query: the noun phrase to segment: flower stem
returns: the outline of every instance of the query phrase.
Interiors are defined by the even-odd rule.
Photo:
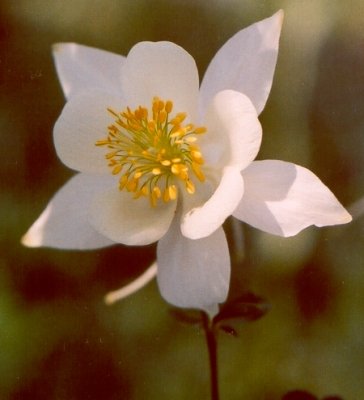
[[[205,333],[206,341],[209,355],[210,375],[211,396],[211,400],[219,400],[218,374],[217,353],[217,333],[210,320],[207,314],[203,312],[203,325]]]

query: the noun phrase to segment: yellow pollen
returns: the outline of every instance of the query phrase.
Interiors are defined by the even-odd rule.
[[[197,126],[190,123],[184,124],[188,114],[181,112],[171,115],[174,103],[170,100],[164,101],[157,97],[153,97],[150,109],[140,106],[133,110],[128,107],[120,112],[107,107],[108,112],[114,120],[107,128],[108,136],[95,142],[95,146],[105,146],[108,150],[105,157],[113,175],[120,175],[119,184],[119,189],[132,192],[134,198],[147,197],[152,207],[156,207],[160,200],[166,203],[177,200],[179,190],[185,189],[188,194],[196,193],[196,182],[204,182],[205,177],[201,167],[204,162],[202,154],[197,144],[199,135],[206,132],[206,128]]]

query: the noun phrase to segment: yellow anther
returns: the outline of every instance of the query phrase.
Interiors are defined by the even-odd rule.
[[[171,113],[171,112],[173,108],[173,102],[169,100],[166,102],[165,109],[167,113]]]
[[[134,174],[134,179],[138,179],[144,174],[142,172],[138,171]]]
[[[141,107],[138,108],[140,109],[135,110],[135,117],[140,120],[141,120],[143,115],[141,109]]]
[[[193,157],[193,158],[197,159],[201,159],[202,157],[202,155],[200,151],[196,150],[195,150],[191,152],[191,154]]]
[[[95,142],[96,147],[97,146],[101,146],[109,144],[109,140],[105,139],[103,140],[99,140]]]
[[[173,158],[171,161],[174,163],[180,163],[181,162],[181,158]]]
[[[153,189],[153,192],[156,197],[159,198],[161,197],[161,191],[159,187],[157,186],[156,185]]]
[[[178,192],[177,189],[176,185],[172,185],[168,186],[168,188],[169,196],[171,200],[175,200],[177,197]]]
[[[183,113],[178,113],[176,117],[178,119],[178,123],[182,123],[185,119],[187,116],[187,114],[182,112]]]
[[[202,134],[206,132],[206,128],[204,127],[197,127],[196,129],[195,127],[194,133],[198,134]]]
[[[158,97],[154,97],[153,102],[152,108],[153,112],[153,114],[156,114],[158,112],[159,104],[159,99]]]
[[[122,190],[126,185],[128,181],[128,176],[126,175],[124,175],[120,178],[119,183],[119,189]]]
[[[173,128],[171,132],[173,132],[170,135],[171,138],[174,138],[182,136],[186,133],[185,132],[183,129],[179,128],[178,129]]]
[[[171,167],[171,172],[176,175],[178,175],[180,170],[177,164],[173,164]]]
[[[115,157],[115,156],[117,153],[117,151],[113,151],[115,152],[107,153],[105,156],[106,159],[110,159],[114,157]]]
[[[138,184],[138,180],[133,178],[131,179],[130,179],[126,185],[126,189],[131,192],[136,191],[137,189]]]
[[[121,172],[121,171],[123,167],[121,164],[116,164],[118,165],[115,165],[112,171],[112,174],[115,175],[116,175]]]
[[[191,155],[194,161],[202,165],[204,162],[203,158],[202,157],[202,153],[198,150],[193,150],[192,152],[191,150]]]
[[[152,174],[155,175],[160,175],[161,173],[161,169],[156,167],[152,169]]]
[[[159,99],[158,106],[158,111],[162,111],[164,108],[164,102],[160,100]]]
[[[200,165],[197,163],[193,162],[191,165],[193,171],[197,177],[201,182],[203,182],[205,181],[205,177],[201,170]]]
[[[190,194],[194,194],[195,192],[195,187],[192,181],[188,180],[186,182],[186,188],[188,193]]]
[[[141,197],[142,196],[148,196],[149,192],[148,188],[147,186],[143,186],[143,187],[139,189],[141,190],[136,191],[134,197],[136,199]]]
[[[170,166],[171,165],[171,161],[169,160],[162,160],[160,163],[164,166]]]
[[[173,164],[171,167],[171,171],[174,175],[178,176],[181,180],[185,180],[188,179],[188,167],[182,164]]]
[[[160,111],[158,118],[158,120],[160,123],[164,123],[166,119],[167,115],[166,111],[162,110],[163,111]]]
[[[148,123],[148,128],[150,131],[154,131],[156,127],[156,124],[154,120],[150,120]]]

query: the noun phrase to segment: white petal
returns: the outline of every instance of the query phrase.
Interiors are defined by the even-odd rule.
[[[141,289],[146,285],[156,276],[157,272],[157,264],[153,263],[146,271],[137,278],[127,285],[117,290],[108,293],[105,297],[105,303],[110,305],[127,297]]]
[[[206,163],[210,163],[213,165],[232,165],[237,166],[241,170],[251,163],[255,158],[260,148],[262,137],[262,129],[255,108],[247,96],[241,93],[230,90],[225,90],[216,95],[210,105],[206,117],[207,133],[201,137],[200,143]],[[220,153],[220,160],[216,157]]]
[[[212,60],[206,72],[201,85],[201,109],[204,111],[208,103],[217,92],[227,89],[232,89],[246,94],[251,100],[255,106],[258,114],[263,110],[271,88],[278,52],[278,46],[280,33],[283,20],[283,11],[281,10],[271,17],[256,23],[241,31],[236,34],[223,45]]]
[[[183,235],[191,239],[199,239],[207,236],[211,234],[222,225],[226,218],[231,215],[239,203],[243,195],[244,189],[244,183],[239,170],[234,167],[225,167],[219,185],[216,190],[207,202],[201,207],[194,208],[185,214],[182,220],[181,229]]]
[[[117,96],[121,96],[121,68],[125,61],[125,57],[102,50],[73,43],[58,43],[53,46],[53,53],[57,71],[65,97],[68,99],[84,90],[97,89],[104,91]]]
[[[55,195],[41,215],[34,223],[22,239],[22,243],[27,246],[32,247],[48,246],[49,247],[69,249],[92,249],[104,247],[115,243],[110,240],[93,229],[88,220],[88,210],[90,201],[95,194],[108,188],[114,184],[114,180],[108,177],[96,177],[83,174],[78,174],[69,180]]]
[[[159,241],[157,249],[157,258],[158,268],[157,279],[161,294],[171,304],[181,307],[203,309],[211,314],[211,310],[217,311],[217,304],[226,300],[229,287],[230,273],[230,260],[227,242],[224,232],[221,227],[209,237],[198,240],[190,240],[181,235],[177,220],[166,235]]]
[[[167,42],[141,42],[136,45],[130,50],[124,67],[122,73],[122,84],[125,95],[128,100],[131,107],[136,107],[140,105],[149,107],[154,96],[158,96],[163,100],[172,100],[174,104],[174,112],[187,112],[189,120],[196,122],[196,117],[199,87],[199,81],[197,68],[194,59],[183,49],[173,43]]]
[[[254,161],[247,169],[243,171],[245,190],[242,200],[233,215],[237,218],[257,228],[272,234],[286,237],[295,235],[303,229],[311,225],[315,225],[319,227],[347,223],[351,221],[351,217],[328,188],[309,170],[291,163],[274,160]]]
[[[73,169],[84,172],[91,173],[106,173],[110,172],[105,159],[105,154],[109,151],[104,147],[95,145],[96,141],[107,137],[107,127],[115,121],[107,110],[108,106],[117,111],[124,109],[124,104],[122,100],[101,92],[93,91],[85,92],[81,95],[72,97],[66,104],[54,127],[54,141],[57,154],[64,164]]]
[[[121,191],[116,187],[108,191],[95,198],[91,206],[90,214],[91,222],[97,231],[114,241],[120,243],[127,245],[146,245],[157,241],[166,233],[172,221],[176,207],[176,202],[163,203],[163,202],[158,203],[156,207],[152,207],[147,198],[134,199],[133,194],[127,191]]]

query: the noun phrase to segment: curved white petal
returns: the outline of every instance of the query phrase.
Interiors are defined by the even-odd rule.
[[[227,217],[231,215],[239,203],[243,195],[244,189],[244,182],[239,170],[234,167],[224,167],[219,185],[213,194],[203,206],[192,209],[183,216],[181,224],[181,230],[183,235],[191,239],[199,239],[208,236],[218,229],[223,223]]]
[[[107,92],[116,96],[121,96],[121,68],[125,61],[125,57],[113,53],[98,49],[73,43],[58,43],[53,46],[53,54],[57,72],[66,98],[68,99],[76,95],[85,90],[98,89]]]
[[[134,199],[133,194],[127,191],[120,191],[116,185],[115,188],[103,193],[92,202],[90,210],[90,221],[96,230],[107,237],[116,242],[128,245],[146,245],[157,241],[166,233],[172,221],[176,207],[176,202],[171,201],[168,203],[159,202],[156,207],[152,207],[147,198]]]
[[[156,276],[157,272],[157,264],[153,263],[146,271],[137,278],[127,285],[122,287],[119,289],[108,293],[105,297],[105,303],[110,305],[127,297],[136,292],[142,288],[146,285]]]
[[[205,123],[207,127],[207,133],[201,137],[200,143],[203,154],[207,164],[215,165],[232,165],[236,166],[242,170],[256,158],[261,144],[262,136],[262,129],[254,106],[248,97],[241,93],[230,90],[225,90],[220,92],[213,98],[206,115]]]
[[[166,235],[158,242],[157,253],[157,260],[158,266],[157,279],[160,291],[166,301],[178,307],[203,309],[210,314],[217,311],[217,304],[225,301],[228,293],[230,276],[230,260],[228,246],[224,232],[221,227],[209,237],[198,240],[190,240],[181,235],[178,222],[176,220]]]
[[[303,229],[311,225],[315,225],[319,227],[347,223],[351,221],[351,217],[328,188],[309,170],[291,163],[275,160],[254,161],[243,173],[245,186],[245,191],[242,200],[233,215],[237,218],[257,228],[272,234],[286,237],[295,235]]]
[[[110,188],[116,182],[110,177],[96,177],[83,174],[78,174],[71,178],[55,195],[46,208],[22,238],[22,243],[29,247],[37,247],[44,246],[56,248],[73,249],[92,249],[104,247],[114,244],[111,240],[100,234],[91,226],[88,220],[88,210],[91,199],[98,193]]]
[[[194,60],[185,50],[173,43],[169,42],[140,42],[131,49],[127,57],[127,59],[122,71],[122,84],[125,95],[128,100],[129,104],[132,108],[136,107],[140,105],[149,107],[153,98],[157,96],[163,100],[172,100],[174,104],[174,112],[187,112],[188,116],[188,120],[196,123],[199,87],[199,81],[197,68]]]
[[[279,38],[283,20],[283,11],[280,10],[271,17],[256,23],[242,30],[236,34],[223,45],[212,60],[204,76],[201,86],[201,101],[200,105],[203,113],[211,99],[217,92],[227,89],[232,89],[246,94],[251,100],[255,106],[258,114],[263,110],[271,88],[278,52]]]
[[[109,173],[110,171],[105,155],[108,151],[105,146],[95,146],[97,140],[106,139],[108,132],[107,127],[114,122],[114,118],[107,110],[108,107],[118,111],[124,110],[124,103],[120,98],[116,98],[108,94],[96,91],[89,91],[77,96],[72,97],[66,104],[54,127],[54,142],[57,154],[63,163],[74,170],[90,173]]]

